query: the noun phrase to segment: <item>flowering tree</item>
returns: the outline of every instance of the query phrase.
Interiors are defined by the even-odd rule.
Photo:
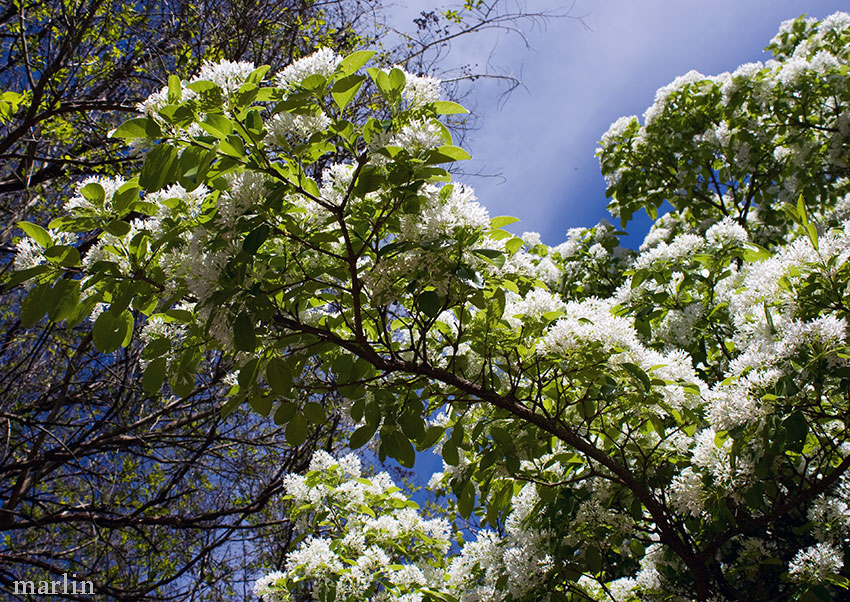
[[[208,600],[250,590],[246,581],[258,567],[281,564],[293,537],[288,521],[281,521],[282,474],[306,469],[314,448],[339,449],[338,412],[298,447],[287,444],[283,427],[250,412],[223,418],[220,411],[222,377],[231,370],[230,358],[213,355],[200,362],[193,395],[149,394],[139,386],[142,320],[137,320],[130,345],[106,357],[93,347],[89,322],[20,321],[19,305],[27,291],[22,287],[10,291],[0,284],[0,332],[0,419],[5,436],[0,469],[0,587],[18,580],[62,579],[64,573],[90,576],[97,594],[105,599]],[[108,132],[138,111],[136,104],[167,82],[170,73],[190,79],[208,62],[252,60],[277,70],[324,45],[345,53],[369,45],[411,70],[446,68],[441,60],[451,39],[492,28],[509,28],[546,18],[544,13],[527,13],[500,0],[470,3],[460,11],[435,11],[413,23],[415,33],[408,35],[381,27],[393,3],[353,0],[201,0],[189,3],[182,0],[41,0],[6,4],[0,14],[2,68],[0,78],[0,281],[12,270],[17,248],[10,242],[21,219],[45,224],[61,213],[81,176],[136,175],[145,156],[143,149],[127,151],[124,139],[107,137]],[[469,70],[458,71],[448,95],[462,94],[463,78],[474,79]],[[84,251],[101,231],[91,231],[76,245]],[[458,132],[471,122],[466,114],[453,123]]]
[[[622,250],[609,223],[570,232],[568,241],[551,249],[532,234],[516,238],[503,229],[513,219],[489,216],[466,185],[454,184],[442,165],[467,158],[438,118],[464,109],[439,98],[439,81],[392,67],[368,67],[369,51],[340,57],[325,48],[272,76],[248,63],[209,64],[190,82],[176,77],[144,103],[145,116],[122,124],[112,135],[148,149],[143,168],[133,179],[86,179],[50,229],[23,222],[13,283],[31,286],[21,308],[23,320],[92,321],[93,343],[107,355],[129,344],[135,322],[144,321],[144,390],[189,395],[198,383],[197,365],[206,356],[235,360],[225,414],[245,404],[285,427],[290,443],[298,445],[326,418],[328,393],[341,394],[354,449],[373,441],[378,454],[412,467],[417,450],[439,447],[446,466],[432,483],[451,493],[448,512],[487,527],[449,558],[449,524],[421,516],[384,475],[365,480],[355,459],[317,455],[308,475],[287,478],[295,519],[307,536],[279,572],[260,580],[256,591],[269,599],[534,600],[826,599],[849,587],[844,564],[848,534],[848,299],[850,240],[847,194],[850,16],[839,13],[827,19],[788,21],[771,44],[776,60],[712,78],[692,73],[663,89],[643,119],[621,119],[603,138],[600,155],[615,215],[625,222],[641,206],[653,213],[666,200],[674,210],[658,220],[638,253]],[[74,232],[100,231],[94,244],[76,244]],[[372,115],[352,110],[355,97],[370,104]]]

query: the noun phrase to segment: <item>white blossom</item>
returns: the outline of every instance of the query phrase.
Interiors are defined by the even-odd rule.
[[[277,75],[276,82],[279,87],[287,89],[299,84],[312,75],[320,75],[328,79],[333,74],[342,58],[325,46],[312,54],[297,60],[289,65]]]
[[[830,544],[824,543],[819,543],[813,546],[800,550],[789,564],[789,572],[793,580],[800,582],[821,583],[827,578],[836,575],[844,566],[843,556],[839,549]]]

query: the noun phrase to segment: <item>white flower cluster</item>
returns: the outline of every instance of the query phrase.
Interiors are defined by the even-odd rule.
[[[505,535],[501,537],[490,530],[479,532],[475,541],[466,543],[458,556],[452,559],[448,571],[448,583],[457,593],[461,602],[503,601],[508,594],[513,599],[518,599],[536,589],[552,567],[552,559],[548,554],[549,538],[548,534],[526,526],[539,499],[533,486],[526,486],[513,497],[513,510],[505,521]],[[499,580],[507,575],[507,592],[499,588]]]
[[[331,511],[337,519],[332,526],[321,528],[288,555],[284,572],[277,572],[258,581],[254,591],[270,602],[287,598],[280,585],[282,577],[297,588],[299,583],[309,584],[311,594],[316,595],[325,587],[334,587],[340,598],[377,601],[402,599],[400,595],[414,595],[410,600],[418,600],[416,590],[426,587],[438,590],[444,586],[444,578],[439,567],[449,546],[449,524],[444,519],[425,519],[416,511],[417,505],[406,498],[386,472],[367,478],[362,477],[361,461],[352,454],[336,459],[326,452],[316,451],[306,475],[289,474],[284,481],[287,494],[291,497],[298,528],[311,529],[317,514]]]
[[[819,543],[811,547],[800,550],[789,564],[789,573],[794,581],[812,583],[822,583],[826,578],[834,576],[844,567],[843,553],[836,547],[826,543]]]
[[[236,62],[224,60],[214,63],[209,61],[205,61],[193,81],[211,81],[221,88],[227,94],[231,94],[237,92],[251,73],[255,70],[255,65],[251,62],[240,61]]]
[[[410,106],[421,106],[439,100],[441,95],[440,87],[442,82],[438,79],[430,76],[418,76],[410,73],[398,66],[395,67],[404,72],[405,76],[405,86],[402,94],[404,98]]]
[[[245,82],[246,78],[256,69],[252,62],[235,62],[223,60],[216,63],[205,61],[202,65],[197,75],[190,80],[181,82],[181,93],[183,102],[196,96],[195,92],[186,86],[190,84],[201,81],[211,81],[221,88],[227,96],[238,91]],[[143,101],[135,106],[139,112],[155,119],[160,120],[158,113],[168,102],[169,91],[167,85],[159,91],[150,95]]]
[[[44,249],[30,237],[25,235],[19,239],[15,246],[16,248],[16,253],[13,265],[15,270],[23,270],[44,264],[47,260],[44,254]],[[78,239],[78,235],[67,232],[59,232],[52,229],[47,231],[54,245],[73,245],[77,243]]]
[[[309,76],[318,75],[328,78],[332,75],[341,61],[341,57],[326,46],[309,55],[295,61],[278,74],[275,79],[278,86],[285,89],[289,89],[301,83]]]
[[[547,313],[556,311],[562,308],[564,304],[558,296],[543,288],[532,288],[524,297],[510,291],[506,295],[506,302],[504,314],[505,318],[513,328],[518,328],[522,327],[522,318],[540,320]]]
[[[119,188],[125,184],[124,178],[120,176],[110,177],[93,176],[84,179],[78,183],[76,190],[76,194],[69,199],[65,204],[64,209],[66,213],[72,214],[79,210],[88,210],[100,214],[101,212],[106,213],[110,212],[112,207],[112,198]],[[104,198],[102,202],[96,205],[82,195],[82,189],[89,184],[96,184],[102,187],[104,192]]]
[[[267,123],[269,131],[266,139],[283,147],[287,147],[291,140],[302,142],[309,139],[313,134],[326,130],[331,124],[331,120],[322,110],[316,114],[295,114],[284,111],[273,116]]]
[[[473,188],[461,184],[455,184],[446,198],[439,194],[440,190],[432,185],[425,185],[421,191],[426,202],[417,214],[402,216],[400,230],[400,239],[415,242],[454,236],[460,230],[483,230],[489,228],[489,215],[487,210],[477,202]]]
[[[793,287],[782,286],[782,281],[800,284],[812,268],[828,271],[827,262],[830,258],[837,266],[850,260],[850,222],[845,222],[843,230],[821,235],[817,251],[806,237],[799,238],[768,259],[746,265],[735,277],[722,281],[717,289],[719,300],[728,303],[734,327],[733,343],[738,354],[729,364],[726,380],[711,391],[709,413],[712,423],[722,430],[759,420],[770,408],[761,401],[760,391],[778,381],[790,367],[789,361],[802,351],[810,348],[825,355],[833,365],[845,365],[837,354],[847,342],[848,325],[844,318],[827,313],[805,321],[795,318],[798,299]]]
[[[313,532],[287,558],[285,570],[273,572],[257,581],[254,592],[268,602],[277,602],[305,587],[307,595],[320,596],[324,587],[335,587],[338,597],[375,602],[402,600],[422,602],[424,589],[451,595],[462,602],[499,601],[511,596],[516,599],[536,589],[552,566],[547,534],[527,526],[539,501],[534,486],[526,486],[514,496],[513,509],[506,521],[504,537],[488,530],[481,531],[454,556],[449,556],[450,525],[443,519],[424,519],[385,472],[363,479],[360,461],[352,454],[336,459],[326,452],[317,450],[306,475],[288,475],[285,479],[286,491],[292,498],[297,529]],[[326,516],[329,511],[335,518],[318,526],[311,523],[318,514]]]

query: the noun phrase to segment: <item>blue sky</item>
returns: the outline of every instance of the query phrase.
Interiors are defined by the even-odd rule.
[[[499,84],[480,79],[465,103],[481,115],[480,127],[465,144],[474,157],[465,167],[470,172],[500,173],[504,179],[473,177],[466,178],[492,215],[513,215],[521,219],[514,231],[539,231],[547,244],[560,244],[570,226],[591,226],[607,215],[604,183],[595,155],[596,143],[612,122],[622,115],[641,115],[652,102],[657,89],[693,68],[707,75],[733,70],[742,63],[771,58],[763,51],[782,21],[805,13],[818,18],[849,7],[846,1],[819,0],[576,0],[568,14],[583,18],[584,25],[573,18],[551,19],[546,27],[525,28],[530,50],[517,35],[477,35],[455,42],[443,65],[489,64],[520,77],[524,86],[499,105]],[[412,29],[412,19],[422,11],[458,3],[408,0],[387,11],[390,24],[401,30]],[[560,0],[530,0],[520,3],[529,11],[565,11],[571,3]],[[628,230],[646,230],[647,223],[635,225]],[[632,242],[642,240],[642,232]]]
[[[530,50],[517,35],[477,35],[455,42],[442,66],[446,68],[464,64],[487,64],[520,77],[524,86],[500,103],[500,86],[494,82],[479,79],[465,103],[481,116],[480,129],[472,133],[464,146],[474,155],[465,170],[501,174],[503,178],[465,177],[491,215],[513,215],[521,219],[514,231],[539,231],[546,243],[554,245],[562,242],[569,227],[591,226],[607,214],[604,182],[594,155],[597,142],[610,124],[623,115],[641,115],[652,102],[657,89],[693,68],[707,75],[733,70],[744,63],[771,58],[764,50],[783,20],[806,14],[819,18],[848,7],[846,1],[827,0],[575,0],[569,14],[583,18],[583,22],[568,18],[550,20],[547,26],[526,29]],[[412,20],[422,11],[453,5],[426,0],[407,0],[388,10],[388,23],[399,30],[413,30]],[[555,0],[529,0],[523,4],[528,11],[563,10],[571,3]],[[415,471],[425,477],[442,466],[431,454],[419,454]],[[646,219],[627,227],[634,235],[626,243],[638,247],[650,222]]]

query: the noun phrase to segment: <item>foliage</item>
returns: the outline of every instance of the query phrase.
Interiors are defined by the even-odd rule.
[[[86,179],[49,229],[27,224],[9,284],[27,283],[21,319],[79,322],[92,315],[94,345],[105,354],[121,353],[136,321],[144,321],[144,388],[186,396],[198,385],[197,360],[205,352],[235,361],[225,415],[244,404],[286,426],[289,441],[298,444],[326,419],[322,395],[343,396],[354,449],[375,439],[376,453],[412,467],[416,452],[439,447],[446,467],[434,480],[453,493],[450,510],[483,528],[450,559],[440,556],[444,530],[426,533],[411,512],[404,554],[387,535],[410,507],[383,476],[363,483],[352,460],[315,456],[312,472],[286,481],[294,516],[311,535],[257,591],[274,600],[306,595],[439,600],[831,599],[847,589],[848,346],[847,342],[850,230],[846,216],[849,15],[839,13],[827,19],[788,22],[772,44],[776,60],[711,79],[691,74],[662,90],[644,120],[620,120],[602,140],[601,164],[611,179],[612,212],[626,222],[640,206],[652,211],[668,200],[675,210],[659,220],[635,258],[619,248],[607,223],[550,250],[532,235],[516,238],[503,229],[512,218],[490,217],[468,187],[453,183],[442,165],[468,158],[438,118],[464,110],[439,98],[439,82],[384,63],[367,68],[371,52],[338,56],[325,48],[272,73],[248,63],[220,62],[190,80],[174,77],[144,104],[146,115],[120,125],[112,135],[147,149],[143,168],[132,179]],[[573,273],[586,256],[602,278]],[[77,246],[72,233],[96,231],[96,242]],[[358,576],[386,557],[392,563],[363,581]],[[388,529],[368,522],[377,509],[385,513]],[[352,108],[371,105],[372,116]]]

